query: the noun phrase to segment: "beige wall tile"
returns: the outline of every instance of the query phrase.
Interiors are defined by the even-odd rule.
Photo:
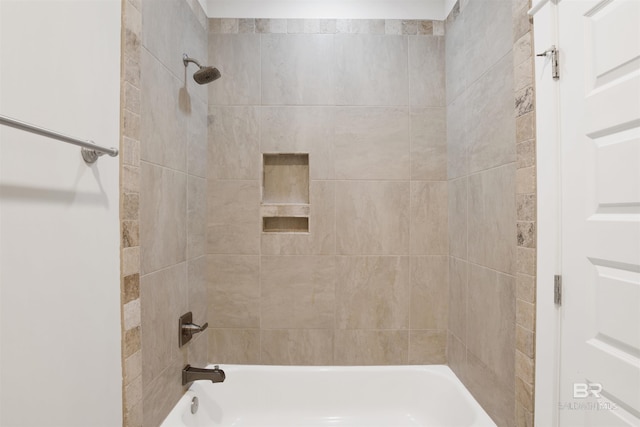
[[[506,427],[514,425],[515,411],[515,394],[512,375],[509,383],[503,383],[496,377],[495,373],[480,361],[472,352],[468,351],[467,356],[466,380],[465,384],[469,390],[478,402],[499,427]]]
[[[186,256],[190,259],[204,255],[206,251],[206,226],[207,208],[206,204],[207,200],[207,182],[205,179],[189,175],[187,181],[187,252]]]
[[[261,161],[259,142],[259,120],[257,107],[239,107],[210,107],[209,113],[208,177],[212,179],[234,179],[255,180],[260,179]]]
[[[466,358],[467,350],[463,342],[454,335],[448,332],[447,353],[447,363],[459,379],[465,383],[466,383]]]
[[[448,230],[450,255],[467,260],[468,242],[468,179],[466,177],[448,181]]]
[[[208,171],[208,160],[207,156],[208,150],[208,104],[193,97],[190,104],[191,110],[187,123],[187,170],[189,174],[205,178]]]
[[[186,257],[187,231],[187,176],[182,173],[169,169],[142,162],[141,167],[140,214],[141,272],[145,274],[184,261]]]
[[[410,113],[411,143],[411,179],[420,180],[442,181],[447,179],[447,167],[446,108],[412,108]]]
[[[178,338],[178,320],[180,316],[188,311],[187,266],[185,262],[151,274],[141,276],[142,347],[143,379],[143,385],[147,393],[151,384],[178,357],[179,349],[177,344]]]
[[[223,76],[212,84],[207,85],[210,105],[260,105],[260,34],[217,34],[209,33],[209,60],[211,65],[218,68]]]
[[[467,338],[467,301],[468,271],[469,267],[467,262],[454,257],[450,257],[449,262],[449,314],[448,327],[450,332],[454,334],[464,343]]]
[[[351,255],[378,254],[384,254],[405,255],[409,253],[409,209],[410,189],[409,182],[372,182],[340,181],[336,184],[336,216],[337,254]]]
[[[334,92],[333,45],[333,36],[320,34],[270,34],[261,36],[261,85],[262,103],[268,105],[329,105],[334,103]]]
[[[467,86],[468,75],[465,68],[469,66],[466,54],[466,46],[470,41],[467,36],[465,15],[452,19],[448,19],[446,25],[445,50],[446,74],[445,72],[447,101],[449,103],[463,93]],[[448,17],[452,18],[457,14],[453,10]]]
[[[469,165],[469,147],[472,133],[472,129],[470,119],[471,114],[468,99],[468,93],[464,92],[448,105],[447,110],[447,122],[446,126],[447,134],[447,173],[450,180],[468,175]]]
[[[188,300],[188,311],[193,312],[193,321],[197,324],[201,325],[208,321],[208,305],[207,300],[208,296],[207,275],[207,256],[200,257],[188,260],[187,265]]]
[[[256,328],[260,326],[260,260],[258,256],[223,255],[209,255],[207,258],[208,288],[207,298],[209,309],[208,321],[213,328]]]
[[[333,327],[334,321],[335,287],[336,273],[335,260],[334,256],[262,256],[261,261],[261,328],[278,328],[317,329]]]
[[[208,191],[207,250],[208,254],[258,254],[260,246],[260,186],[259,181],[209,181]]]
[[[209,339],[209,333],[204,333],[195,336],[187,345],[187,349],[188,355],[187,359],[188,363],[193,366],[200,367],[206,367],[209,363],[209,359],[208,355],[209,345],[208,343]]]
[[[336,305],[336,327],[342,329],[407,329],[409,325],[409,301],[411,289],[410,278],[410,266],[409,257],[370,257],[339,256],[337,260]]]
[[[359,107],[336,108],[335,115],[335,175],[337,179],[410,179],[410,153],[409,116],[407,108]]]
[[[535,339],[534,332],[526,330],[520,326],[516,326],[516,335],[515,333],[516,341],[516,349],[531,358],[534,358]]]
[[[261,330],[261,363],[265,364],[284,365],[333,365],[333,330],[329,329],[295,330],[289,329],[287,330]]]
[[[411,287],[410,310],[410,329],[446,330],[448,326],[449,296],[449,265],[447,256],[437,256],[419,257],[411,256]]]
[[[408,363],[408,331],[400,331],[386,330],[382,331],[360,330],[336,330],[334,344],[335,348],[334,363],[337,365],[399,365]]]
[[[309,153],[310,178],[313,180],[332,179],[334,175],[334,160],[333,151],[334,131],[335,109],[331,107],[322,107],[301,106],[297,107],[265,107],[260,109],[260,148],[263,153]]]
[[[311,181],[310,189],[309,233],[261,233],[261,255],[335,255],[335,243],[336,239],[335,226],[335,184],[331,181]]]
[[[144,385],[143,392],[144,395],[142,403],[143,407],[142,425],[145,427],[157,427],[164,420],[175,404],[184,393],[184,389],[181,384],[181,371],[184,365],[181,359],[173,359],[164,371],[159,374],[151,383]],[[177,328],[177,320],[175,323]]]
[[[445,41],[443,37],[432,37],[408,37],[409,73],[409,97],[411,106],[445,107],[446,103],[445,68]]]
[[[410,253],[414,255],[445,255],[449,253],[448,230],[448,186],[446,181],[436,182],[422,182],[412,181],[411,186]]]
[[[407,76],[408,68],[408,51],[407,38],[403,36],[398,36],[363,34],[336,34],[335,43],[334,73],[336,81],[336,90],[335,97],[337,105],[408,105],[408,80],[401,76]]]
[[[446,364],[447,360],[447,330],[431,331],[411,330],[409,338],[409,364]]]
[[[209,328],[209,359],[210,363],[243,364],[260,364],[260,329],[215,329]]]
[[[510,22],[512,18],[511,2],[494,0],[487,2],[475,2],[471,1],[461,10],[464,18],[464,27],[465,37],[464,54],[466,58],[465,72],[468,74],[467,81],[472,82],[482,75],[512,49],[513,41]]]
[[[469,200],[468,247],[470,261],[510,274],[515,274],[516,264],[516,213],[514,180],[515,174],[515,164],[508,165],[469,176]]]
[[[513,380],[514,374],[515,323],[516,317],[515,278],[470,264],[469,269],[469,275],[467,307],[467,335],[466,344],[469,350],[487,366],[501,382],[507,383]]]
[[[515,135],[513,75],[513,59],[511,54],[504,56],[497,64],[469,87],[467,100],[470,110],[469,118],[471,129],[468,157],[470,173],[476,172],[513,162],[516,158],[515,141]]]
[[[187,172],[187,140],[185,136],[187,132],[187,116],[180,110],[179,101],[181,82],[165,68],[166,67],[144,48],[141,57],[141,124],[140,138],[141,160],[150,162],[184,172]]]

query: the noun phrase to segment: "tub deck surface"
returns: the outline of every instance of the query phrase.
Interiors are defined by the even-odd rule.
[[[338,426],[361,427],[397,427],[422,426],[447,427],[496,426],[447,366],[325,367],[221,365],[226,374],[225,383],[195,382],[181,399],[160,427],[315,427]],[[190,407],[194,396],[198,396],[199,408],[196,414],[191,414]]]

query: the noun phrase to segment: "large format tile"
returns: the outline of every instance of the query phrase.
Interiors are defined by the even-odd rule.
[[[497,425],[499,427],[509,427],[515,425],[515,413],[514,409],[515,405],[515,396],[513,375],[509,382],[505,383],[499,380],[493,371],[483,364],[471,351],[467,351],[467,363],[464,371],[466,380],[465,385],[478,402]]]
[[[329,329],[289,329],[285,330],[261,330],[261,364],[286,365],[333,365],[333,330]]]
[[[448,230],[448,190],[446,181],[435,182],[413,181],[411,185],[411,211],[410,250],[412,255],[445,255],[449,253]]]
[[[465,24],[466,13],[459,15],[456,19],[447,21],[445,44],[445,61],[446,65],[445,80],[446,95],[448,104],[454,101],[460,94],[464,92],[467,86],[467,73],[466,68],[468,64],[466,56],[466,45],[468,42],[466,37]]]
[[[409,251],[409,222],[410,188],[409,182],[374,181],[370,182],[346,181],[337,181],[336,186],[336,218],[337,254],[348,255],[407,255]]]
[[[195,175],[203,178],[207,177],[208,163],[207,152],[208,154],[208,107],[206,103],[198,100],[192,100],[191,105],[191,112],[188,118],[187,126],[188,130],[187,137],[187,170],[190,175]]]
[[[187,172],[187,124],[188,116],[180,110],[179,100],[180,82],[153,56],[143,49],[141,56],[141,105],[140,156],[142,160],[185,172]]]
[[[487,366],[505,384],[513,381],[515,369],[515,328],[516,310],[515,305],[516,299],[515,278],[484,268],[469,264],[469,282],[467,288],[467,337],[466,342],[467,348]]]
[[[332,179],[334,175],[334,155],[333,150],[335,109],[330,107],[299,106],[301,107],[264,107],[260,109],[260,149],[262,153],[309,153],[309,173],[312,180]]]
[[[363,34],[336,34],[335,39],[335,53],[336,105],[376,105],[387,106],[408,105],[408,49],[406,36],[373,35]]]
[[[335,173],[336,179],[410,179],[410,153],[409,116],[407,108],[359,107],[336,108],[335,117]]]
[[[408,330],[402,330],[396,331],[392,330],[336,330],[334,344],[334,365],[396,365],[407,364],[408,360]]]
[[[215,181],[209,181],[208,190],[207,253],[212,254],[258,254],[260,249],[260,190],[259,181]]]
[[[209,359],[210,363],[223,364],[260,364],[260,329],[241,329],[237,328],[231,329],[215,329],[209,328]]]
[[[143,384],[147,386],[166,369],[179,354],[177,343],[178,333],[178,318],[184,313],[188,311],[188,298],[187,267],[186,263],[181,263],[172,267],[150,274],[141,277],[141,328],[143,379]]]
[[[334,103],[333,35],[315,34],[266,34],[261,36],[261,83],[262,103],[266,105],[330,105]]]
[[[467,102],[467,93],[465,92],[448,105],[447,112],[446,132],[447,150],[447,173],[448,179],[453,179],[462,177],[468,174],[469,168],[468,154],[471,135],[470,112],[470,108]]]
[[[468,217],[468,179],[465,177],[448,181],[448,230],[450,255],[462,259],[467,259],[467,251],[468,247],[467,243]]]
[[[189,260],[187,264],[188,302],[188,311],[193,312],[193,321],[197,324],[202,325],[208,321],[208,293],[207,278],[208,274],[207,267],[207,256],[202,256],[197,258]]]
[[[466,80],[471,84],[486,72],[508,52],[512,49],[513,44],[512,31],[512,2],[504,0],[486,0],[482,1],[470,1],[467,7],[463,10],[464,20],[465,41],[464,45],[465,71],[468,75]]]
[[[180,373],[186,362],[179,358],[174,358],[164,371],[151,382],[143,386],[142,414],[142,427],[155,427],[161,424],[179,399],[184,393],[184,388],[179,380]]]
[[[207,35],[205,30],[194,15],[187,2],[179,0],[142,1],[142,45],[157,58],[176,78],[180,79],[181,83],[191,93],[206,102],[206,88],[196,83],[191,77],[198,68],[191,63],[186,70],[181,57],[186,53],[191,57],[198,59],[205,66],[207,58]]]
[[[516,266],[516,214],[515,191],[515,163],[469,176],[468,203],[468,249],[469,261],[510,274],[515,274]]]
[[[261,255],[335,255],[335,243],[336,239],[335,226],[335,185],[333,181],[311,181],[310,187],[309,233],[261,233]]]
[[[416,180],[442,181],[447,179],[447,134],[446,127],[447,123],[446,114],[446,108],[412,108],[410,114],[411,142],[411,179]]]
[[[334,323],[335,301],[335,258],[331,256],[262,256],[261,261],[261,327],[273,329],[314,329],[332,328]]]
[[[140,215],[141,271],[144,274],[184,261],[186,257],[187,231],[187,175],[173,170],[141,162]]]
[[[261,164],[260,152],[258,111],[257,107],[211,107],[209,113],[208,178],[213,179],[233,179],[256,180],[260,178]]]
[[[470,107],[470,135],[468,151],[469,172],[473,173],[516,161],[516,153],[513,78],[513,58],[510,54],[504,56],[490,71],[469,87],[467,100]]]
[[[446,106],[445,63],[445,42],[444,37],[438,36],[419,36],[415,37],[408,37],[409,73],[410,106],[442,107]]]
[[[408,363],[412,365],[433,364],[447,364],[447,334],[446,330],[411,330],[409,344],[409,358]]]
[[[207,194],[207,180],[193,176],[188,176],[187,181],[187,259],[201,256],[205,254],[206,250],[206,226],[207,208],[206,204]]]
[[[209,37],[209,60],[211,65],[219,69],[222,74],[221,78],[207,85],[209,94],[209,105],[259,105],[261,100],[260,89],[260,34],[215,34],[211,33]]]
[[[454,257],[450,257],[449,262],[449,307],[448,330],[464,343],[467,338],[467,300],[468,302],[467,294],[468,272],[469,266],[467,262]]]
[[[409,261],[409,257],[364,257],[342,256],[337,258],[336,307],[336,327],[343,329],[407,329],[409,325],[409,301],[411,289]]]
[[[223,255],[208,255],[207,260],[208,291],[206,296],[209,308],[208,320],[213,328],[256,328],[260,326],[260,260],[258,256]]]
[[[429,256],[425,257],[411,257],[410,329],[437,330],[446,330],[448,326],[449,296],[449,276],[447,256]]]

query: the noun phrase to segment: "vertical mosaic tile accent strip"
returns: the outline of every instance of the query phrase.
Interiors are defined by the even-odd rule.
[[[139,0],[123,0],[123,19],[123,43],[121,79],[121,123],[120,166],[121,186],[120,190],[121,270],[123,400],[123,427],[142,427],[142,368],[140,327],[141,321],[140,296],[140,259],[139,214],[140,128],[140,56],[142,21]]]
[[[517,160],[516,191],[517,215],[517,261],[515,387],[516,398],[515,417],[517,427],[534,427],[535,353],[536,271],[536,145],[534,99],[534,84],[533,25],[527,13],[530,7],[530,0],[513,0],[513,32],[514,100],[516,127]]]

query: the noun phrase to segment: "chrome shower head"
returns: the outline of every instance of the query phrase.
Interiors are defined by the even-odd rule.
[[[193,77],[195,81],[199,84],[206,84],[216,80],[221,77],[220,71],[216,68],[208,66],[203,66],[196,60],[190,57],[185,53],[183,56],[183,63],[186,68],[189,62],[196,64],[200,69],[194,73]]]

